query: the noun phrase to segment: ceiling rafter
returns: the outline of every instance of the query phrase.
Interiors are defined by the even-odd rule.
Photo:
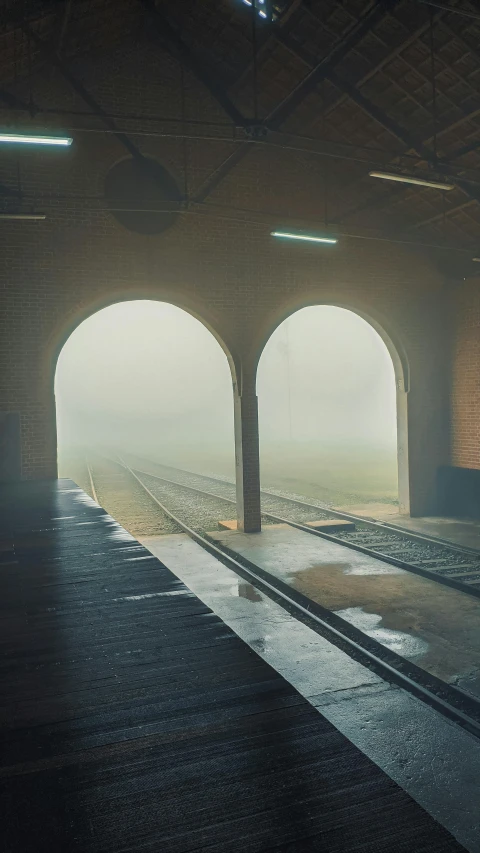
[[[478,67],[480,51],[475,48],[476,29],[458,18],[453,19],[446,8],[434,13],[436,21],[442,19],[441,32],[438,36],[439,67],[444,74],[439,81],[440,109],[436,137],[446,134],[438,160],[434,161],[429,110],[428,90],[422,80],[429,81],[427,45],[430,16],[421,14],[407,3],[386,16],[386,23],[374,28],[371,36],[350,49],[332,70],[325,91],[318,90],[293,117],[293,123],[282,124],[280,134],[289,129],[308,132],[310,118],[319,133],[314,114],[320,112],[320,99],[328,101],[321,109],[322,118],[329,117],[339,104],[348,103],[347,107],[328,120],[328,137],[337,140],[345,137],[382,153],[383,167],[410,163],[412,168],[426,172],[426,163],[443,170],[444,177],[454,175],[460,189],[474,196],[467,199],[458,191],[445,196],[445,212],[428,203],[428,194],[366,179],[367,164],[335,175],[339,213],[357,202],[356,210],[381,209],[382,205],[399,202],[392,215],[398,214],[406,220],[405,228],[421,228],[451,216],[453,231],[463,225],[467,231],[480,226],[475,206],[480,196],[480,185],[475,185],[475,170],[479,164],[480,128],[476,130],[480,109],[471,110],[479,102]],[[265,140],[256,137],[255,130],[261,131],[261,120],[256,127],[251,117],[239,125],[231,121],[240,131],[225,139],[221,148],[223,160],[202,185],[199,197],[206,198],[257,143],[279,145],[277,128],[273,126],[273,116],[298,89],[292,82],[302,76],[300,63],[288,62],[282,50],[273,51],[269,48],[275,40],[283,43],[285,33],[291,31],[290,41],[305,55],[308,69],[300,86],[319,65],[320,44],[332,44],[334,49],[352,32],[352,8],[360,5],[342,1],[342,15],[331,20],[330,15],[335,5],[329,0],[317,0],[311,8],[307,0],[294,0],[284,7],[290,19],[284,27],[281,20],[259,29],[259,59],[273,61],[262,69],[260,80],[268,86],[271,104],[273,92],[281,90],[280,103],[270,114],[272,131]],[[171,7],[166,0],[132,0],[132,6],[140,11],[153,4],[162,14],[165,9],[173,29],[187,51],[200,65],[200,71],[216,77],[233,107],[249,116],[248,107],[237,99],[250,83],[251,66],[245,65],[242,74],[228,89],[221,74],[213,74],[208,56],[203,62],[204,52],[210,49],[219,69],[225,59],[225,48],[239,31],[243,31],[242,54],[245,63],[245,47],[249,29],[248,15],[230,16],[228,27],[218,35],[215,0],[207,2],[193,29],[187,19],[189,3]],[[55,4],[55,27],[46,24],[43,14],[28,23],[58,57],[58,40],[64,8],[72,0],[63,0],[59,7]],[[22,108],[12,92],[4,99],[0,90],[0,102],[5,104],[4,113]],[[167,47],[170,34],[163,31],[163,47],[179,58],[186,67],[186,60],[180,57],[173,42]],[[364,16],[386,3],[361,0]],[[318,44],[309,32],[314,25],[312,14],[321,26]],[[90,109],[90,115],[98,116],[98,131],[107,126],[97,111]],[[79,47],[73,43],[65,46],[65,59]],[[25,103],[24,110],[33,115],[37,106]],[[205,39],[205,32],[218,38],[218,45]],[[35,68],[42,67],[35,49]],[[371,220],[380,223],[381,214],[375,213]],[[120,123],[108,132],[119,134]],[[274,63],[279,60],[285,67],[278,70]],[[127,129],[125,133],[137,142],[133,132]],[[339,21],[345,35],[338,37]],[[408,67],[422,76],[413,78]],[[456,81],[467,82],[468,86],[459,87]],[[405,62],[391,61],[399,55]],[[103,0],[90,0],[100,6]],[[466,213],[455,217],[455,210]],[[353,176],[364,173],[360,180]],[[354,212],[346,210],[344,217]]]
[[[162,46],[166,49],[180,62],[193,73],[196,78],[204,85],[236,126],[242,127],[249,123],[234,103],[224,88],[219,84],[217,79],[200,63],[182,39],[180,35],[153,0],[137,0],[150,15],[157,36]]]
[[[247,152],[254,143],[246,140],[244,143],[237,146],[219,165],[208,177],[197,192],[193,201],[197,203],[204,202],[206,198],[210,195],[232,169],[242,160]]]
[[[359,79],[355,81],[355,85],[360,88],[382,70],[390,62],[397,57],[406,49],[416,42],[423,35],[427,32],[430,26],[430,20],[428,17],[426,22],[419,27],[413,32],[395,48],[390,50],[387,55]],[[344,102],[348,96],[342,95],[333,103],[327,106],[325,112],[325,117]],[[435,20],[438,21],[448,13],[439,11],[435,15]],[[398,22],[398,20],[391,10],[392,17]]]
[[[305,99],[328,75],[363,38],[398,4],[399,0],[377,0],[377,2],[370,4],[367,10],[349,29],[347,33],[317,65],[312,68],[306,76],[273,111],[267,119],[268,125],[277,130],[292,114]]]
[[[335,67],[364,37],[400,0],[375,0],[375,2],[370,2],[364,15],[356,21],[338,41],[329,52],[290,94],[268,115],[264,121],[265,126],[277,130],[305,99],[311,90],[317,86],[326,76],[329,69]],[[251,144],[246,141],[214,171],[210,179],[204,185],[201,191],[201,198],[202,202],[211,193],[251,149]]]
[[[354,86],[359,89],[389,64],[391,60],[401,55],[404,50],[420,39],[430,29],[430,18],[428,17],[425,23],[420,26],[379,62],[362,77],[355,81]],[[456,129],[466,122],[480,115],[480,108],[462,115],[453,122],[449,122],[437,130],[437,139],[449,132]],[[347,100],[349,96],[345,93],[332,103],[326,105],[324,114],[325,118],[339,106]],[[434,13],[434,21],[437,23],[441,21],[447,29],[451,30],[452,34],[458,37],[458,33],[449,27],[444,20],[449,11],[443,9]],[[461,148],[447,159],[448,162],[469,152],[477,146]],[[468,44],[464,42],[465,46],[472,52],[480,58],[480,54],[469,48]],[[424,144],[430,143],[433,137],[431,136],[423,140]],[[286,42],[284,46],[291,47]],[[392,15],[396,21],[396,16]],[[417,73],[419,69],[414,69]]]
[[[439,164],[434,162],[434,155],[432,150],[426,147],[433,137],[431,136],[424,140],[416,139],[404,128],[360,92],[359,88],[396,56],[402,53],[408,45],[417,40],[428,31],[431,25],[430,15],[426,22],[416,30],[414,34],[389,54],[357,84],[353,84],[341,78],[334,70],[326,76],[342,92],[342,96],[332,105],[327,106],[323,115],[324,119],[337,106],[349,98],[355,102],[366,113],[400,141],[407,146],[407,151],[403,155],[412,151],[418,153],[422,160],[430,165],[438,168]],[[281,34],[277,37],[285,47],[304,62],[311,67],[309,60],[286,38]],[[396,187],[385,191],[381,198],[392,199],[406,190],[401,187]],[[470,198],[472,203],[478,201],[478,195],[469,189],[468,184],[459,182],[459,186]],[[366,210],[373,206],[370,201],[366,205],[362,204],[358,210],[348,211],[345,215],[362,210]],[[454,124],[459,125],[471,118],[471,114],[465,114]],[[450,130],[453,125],[449,124],[437,131],[437,136]],[[443,10],[435,15],[437,22],[441,20],[447,13]],[[352,183],[357,184],[358,178]],[[392,159],[396,156],[392,153]]]
[[[447,70],[449,74],[456,78],[459,83],[469,88],[473,96],[477,96],[478,92],[476,90],[465,77],[458,73],[452,65],[447,63],[442,59],[443,64],[443,68],[437,69],[436,74],[438,78],[443,71]],[[421,77],[425,83],[431,85],[431,79],[416,66],[413,65],[403,57],[401,57],[402,61],[411,69],[411,71]],[[438,94],[448,102],[452,106],[458,109],[458,106],[452,98],[444,91],[440,91]],[[448,129],[448,125],[446,125],[444,133]]]
[[[348,217],[371,210],[381,210],[406,193],[411,187],[401,184],[392,189],[387,188],[381,193],[376,194],[373,198],[371,197],[366,201],[342,213],[336,220],[338,223],[343,222]],[[480,202],[480,189],[475,189],[470,183],[459,178],[453,178],[458,189],[462,191],[468,198],[468,202],[462,203],[462,207],[468,207]],[[446,217],[457,208],[452,207],[446,209],[439,214],[439,218],[444,216]]]
[[[411,100],[421,109],[428,112],[427,106],[416,99],[414,95],[401,85],[398,80],[388,74],[385,74],[391,83],[401,90],[407,98]],[[282,34],[277,37],[287,49],[288,49],[296,56],[311,66],[313,64],[298,49],[295,44]],[[402,43],[401,47],[389,54],[380,64],[375,67],[374,72],[377,73],[381,70],[385,73],[385,65],[401,53],[407,46],[410,40],[406,42]],[[403,62],[426,83],[430,82],[429,78],[416,67],[414,67],[402,55],[401,60]],[[332,105],[326,105],[324,112],[324,117],[330,113],[335,107],[343,102],[345,98],[341,97]],[[417,40],[430,28],[430,21],[426,24],[416,31],[415,41]],[[353,82],[347,81],[357,89],[361,88],[368,79],[364,78],[360,81]],[[467,82],[451,67],[444,64],[447,69],[463,83]],[[456,109],[457,105],[444,93],[441,94],[452,106]],[[333,36],[334,34],[323,22],[323,28]],[[383,39],[379,39],[387,50],[388,46]],[[467,83],[473,94],[477,94],[468,82]],[[315,19],[319,20],[315,14]],[[467,119],[467,114],[463,117]]]
[[[471,141],[455,151],[446,158],[446,162],[450,163],[464,156],[469,153],[476,151],[480,146],[480,140],[476,139]],[[480,109],[471,115],[475,117],[480,114]],[[480,133],[480,128],[478,128],[478,133]]]
[[[342,215],[338,221],[341,221],[348,216],[377,207],[382,206],[408,191],[406,186],[399,185],[394,187],[385,188],[385,190],[378,198],[372,199],[346,211]],[[480,139],[463,146],[455,151],[447,157],[441,158],[440,163],[445,169],[446,174],[451,174],[447,167],[456,160],[480,147]],[[437,139],[446,133],[457,128],[466,122],[480,115],[480,108],[466,115],[454,122],[444,126],[437,131]],[[458,186],[462,189],[468,185],[466,181],[462,186],[462,181],[460,177],[455,176],[455,180]],[[411,149],[409,149],[398,155],[392,155],[392,159],[407,155]],[[431,135],[427,139],[423,140],[423,144],[428,144],[432,139]],[[473,203],[478,200],[475,195],[469,200]],[[352,185],[357,183],[363,180],[365,176],[354,181]],[[418,164],[412,163],[413,167]]]
[[[293,0],[287,8],[277,20],[271,23],[266,38],[258,45],[257,54],[257,63],[261,62],[267,52],[277,41],[279,31],[285,30],[287,24],[291,24],[295,21],[296,13],[308,8],[302,0]],[[241,73],[231,86],[229,90],[238,90],[249,76],[253,69],[254,63],[253,58],[243,69]]]
[[[408,190],[404,187],[400,186],[387,189],[381,195],[344,212],[339,219],[339,222],[351,215],[384,206]],[[447,123],[436,131],[437,140],[443,135],[457,128],[475,117],[480,113],[479,108],[465,114],[455,121]],[[480,142],[478,141],[463,146],[447,158],[443,159],[437,166],[445,169],[445,164],[450,163],[480,146]],[[463,191],[469,198],[468,206],[480,201],[480,193],[470,187],[468,182],[463,180],[459,177],[455,177],[455,181],[459,189]],[[421,145],[425,146],[433,140],[433,134],[421,141]],[[402,153],[408,153],[412,150],[419,150],[417,146],[409,145],[407,151]],[[461,79],[457,73],[453,72],[457,78]],[[454,36],[458,35],[452,30]],[[447,69],[452,70],[447,64]],[[427,159],[422,156],[422,160]]]
[[[324,113],[324,118],[348,98],[354,100],[358,105],[368,109],[368,100],[361,101],[354,92],[381,70],[395,57],[400,55],[411,44],[416,41],[429,30],[431,23],[430,15],[425,24],[420,27],[406,40],[401,43],[394,51],[390,53],[367,74],[347,91],[347,87],[343,87],[343,95],[332,104],[327,106]],[[475,117],[479,114],[480,110],[476,110],[472,112],[466,113],[454,122],[449,122],[437,130],[437,139]],[[406,191],[404,187],[393,187],[385,190],[381,197],[380,202],[391,200]],[[378,199],[373,202],[370,201],[362,204],[346,212],[341,218],[377,206]],[[450,162],[480,146],[479,141],[463,148],[445,161]],[[459,181],[458,186],[471,196],[472,204],[478,200],[477,195],[468,191],[468,185]],[[436,13],[434,19],[437,24],[440,20],[445,25],[444,19],[449,10],[443,10]],[[284,41],[285,46],[297,55],[304,59],[289,42]],[[433,134],[420,142],[423,147],[433,140]],[[417,144],[408,146],[407,154],[410,150],[418,151]],[[420,74],[427,81],[427,77],[407,63],[411,69]],[[374,105],[376,114],[371,116],[378,120],[381,116],[376,111],[376,105]],[[385,125],[384,121],[379,121],[388,130],[394,129]],[[454,73],[457,78],[461,79],[455,71],[446,65]],[[451,30],[454,36],[458,37],[457,31]],[[428,162],[428,158],[422,156],[422,159]],[[352,184],[358,183],[357,178]],[[393,133],[399,138],[398,133]],[[468,44],[463,42],[467,48]],[[411,97],[410,93],[406,94]]]
[[[334,72],[330,72],[328,78],[335,86],[347,94],[349,98],[353,101],[368,115],[376,121],[406,146],[408,150],[416,151],[427,163],[434,166],[434,156],[432,150],[426,147],[421,140],[417,140],[411,133],[400,125],[380,108],[362,94],[356,87],[349,83]]]
[[[144,160],[143,156],[137,147],[125,133],[118,131],[115,122],[105,112],[95,99],[79,80],[73,75],[68,66],[56,53],[48,43],[42,39],[28,23],[24,21],[20,26],[24,33],[35,43],[43,57],[50,63],[59,70],[62,75],[72,88],[101,120],[104,124],[114,135],[122,145],[130,154],[133,158]]]
[[[461,211],[468,208],[474,204],[476,200],[470,199],[469,200],[453,206],[446,210],[416,222],[411,226],[409,230],[423,227],[443,220],[446,215]]]
[[[406,146],[408,152],[401,152],[404,154],[413,151],[419,153],[421,161],[427,162],[429,166],[441,172],[443,167],[435,161],[433,150],[426,147],[425,142],[417,139],[406,129],[401,126],[376,105],[368,99],[353,85],[342,79],[335,71],[331,70],[327,74],[328,79],[338,88],[342,90],[352,100],[368,115],[376,121]],[[456,183],[460,190],[464,192],[472,202],[480,202],[480,193],[470,187],[468,183],[456,177]],[[402,191],[396,188],[393,192],[389,190],[385,195],[386,201]],[[303,61],[308,62],[298,49],[289,48]],[[370,204],[362,206],[362,210],[370,209]],[[392,159],[399,155],[392,152]],[[347,215],[351,215],[351,212],[347,212],[342,219]],[[375,201],[373,207],[378,202]],[[356,208],[354,212],[359,212]]]
[[[457,25],[451,21],[444,21],[444,27],[462,44],[466,51],[474,56],[480,62],[480,51],[477,46],[469,44],[465,39],[463,34],[459,29]]]
[[[365,74],[355,82],[354,86],[358,89],[370,80],[378,73],[383,70],[385,66],[418,40],[423,35],[428,31],[431,25],[431,18],[428,14],[424,23],[393,49],[388,49],[388,54]],[[325,106],[323,117],[324,119],[339,106],[350,98],[348,93],[344,91],[333,103]],[[447,12],[443,10],[434,13],[434,20],[437,22],[441,20],[446,16]],[[400,187],[396,187],[392,190],[386,190],[384,194],[385,197],[397,194],[402,191]],[[291,44],[286,40],[280,39],[286,48],[293,50]],[[357,209],[362,210],[371,207],[370,202],[366,206],[363,204]],[[306,5],[305,7],[308,12],[318,19]],[[467,120],[468,116],[459,119],[459,123]],[[398,20],[391,9],[390,12],[395,20]],[[438,132],[437,136],[444,132],[443,129]],[[351,212],[358,212],[356,208]],[[356,184],[358,179],[352,183]],[[424,140],[427,142],[431,140]]]

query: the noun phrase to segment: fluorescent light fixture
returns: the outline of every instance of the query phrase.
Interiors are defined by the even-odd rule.
[[[265,19],[268,17],[266,12],[263,10],[257,10],[260,17]],[[250,7],[252,6],[252,0],[243,0],[244,3]],[[260,5],[264,5],[265,0],[256,0],[256,6],[257,8],[257,4]]]
[[[16,133],[18,134],[10,133],[0,132],[0,143],[23,144],[55,146],[70,146],[74,140],[70,137],[50,136],[38,136]]]
[[[288,232],[283,232],[275,231],[271,232],[271,236],[288,239],[313,242],[318,243],[333,244],[337,244],[337,239],[329,237],[321,237],[303,234],[296,234]]]
[[[0,213],[0,220],[23,220],[38,221],[46,219],[46,214],[42,213]]]
[[[480,263],[480,257],[473,257],[472,260],[474,262]]]
[[[422,179],[412,176],[380,171],[372,171],[368,173],[370,177],[410,184],[439,189],[444,191],[453,190],[455,187],[451,184],[444,183]]]

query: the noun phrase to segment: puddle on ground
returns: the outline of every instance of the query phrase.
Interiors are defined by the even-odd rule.
[[[359,575],[363,576],[376,575],[384,575],[405,574],[405,570],[395,566],[378,562],[369,564],[361,565],[338,564],[345,567],[343,569],[345,575]]]
[[[253,602],[257,602],[262,600],[262,596],[257,589],[248,582],[238,581],[236,585],[234,594]]]
[[[413,662],[438,678],[461,687],[480,698],[480,600],[393,566],[361,558],[346,562],[328,562],[309,565],[294,572],[287,570],[288,560],[283,571],[279,561],[267,567],[308,597],[342,617],[388,648]]]
[[[411,659],[424,654],[428,651],[428,643],[420,638],[401,631],[381,627],[382,616],[372,613],[365,612],[362,607],[352,607],[342,610],[334,611],[337,615],[345,620],[392,651],[407,658]]]
[[[271,638],[269,634],[265,634],[265,636],[254,639],[249,641],[249,645],[259,654],[266,654],[268,650],[268,642]]]

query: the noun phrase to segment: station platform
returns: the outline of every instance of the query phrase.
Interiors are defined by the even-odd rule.
[[[213,531],[209,535],[234,556],[245,558],[352,625],[404,659],[411,661],[424,672],[462,689],[480,701],[480,599],[344,546],[285,525],[265,525],[260,535],[225,530]]]
[[[465,850],[457,840],[323,714],[320,704],[309,701],[195,593],[70,480],[0,487],[0,593],[2,630],[1,773],[3,849],[9,853],[52,851],[115,853],[130,851],[286,851],[433,853]],[[199,551],[190,552],[190,574],[202,576]],[[186,538],[172,536],[167,547],[177,549]]]

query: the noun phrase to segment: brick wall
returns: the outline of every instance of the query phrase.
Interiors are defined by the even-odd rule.
[[[334,247],[279,243],[269,236],[272,228],[298,221],[294,217],[320,218],[323,171],[321,160],[269,147],[254,148],[210,197],[207,205],[180,216],[169,232],[151,238],[127,231],[104,209],[103,184],[108,169],[126,154],[113,135],[74,132],[75,142],[70,151],[1,153],[0,182],[14,186],[19,162],[24,192],[36,194],[35,206],[48,212],[45,223],[0,223],[0,411],[20,411],[22,426],[22,473],[25,478],[55,476],[56,445],[53,382],[56,355],[74,327],[95,310],[121,299],[155,298],[179,304],[203,320],[223,344],[240,376],[250,377],[267,336],[287,313],[309,304],[328,303],[350,308],[371,319],[401,348],[409,365],[410,381],[402,451],[409,469],[413,512],[418,514],[434,506],[436,468],[447,461],[447,391],[446,387],[444,277],[426,253],[391,244],[345,237]],[[74,70],[107,111],[178,115],[179,66],[150,46],[142,45],[95,63],[76,63]],[[230,143],[192,140],[185,146],[175,137],[133,136],[142,151],[166,164],[183,187],[186,163],[188,191],[193,194],[233,148]],[[226,120],[218,107],[192,77],[186,75],[186,114],[191,118]],[[43,106],[83,107],[56,75],[47,74],[44,82],[36,80],[35,99]],[[168,123],[142,123],[146,129],[169,131]],[[122,119],[121,128],[136,127]]]
[[[462,468],[480,469],[480,277],[468,280],[458,285],[454,295],[455,323],[452,368],[452,391],[451,395],[452,411],[451,419],[452,425],[452,464]]]

